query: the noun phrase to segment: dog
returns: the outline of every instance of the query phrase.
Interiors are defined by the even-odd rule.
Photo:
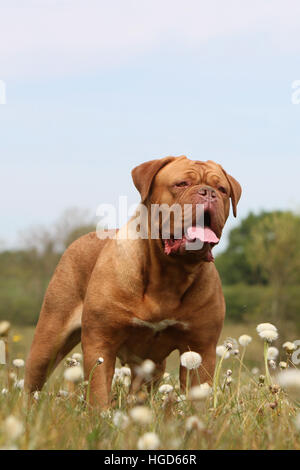
[[[111,386],[117,357],[132,370],[132,389],[135,383],[137,366],[145,359],[151,359],[156,366],[151,379],[156,383],[160,380],[165,370],[166,358],[174,349],[181,353],[195,351],[201,355],[202,363],[190,377],[191,385],[195,385],[198,381],[212,383],[216,357],[216,347],[223,325],[225,314],[225,303],[219,276],[213,261],[212,247],[220,241],[223,228],[230,212],[230,199],[235,217],[242,190],[240,184],[218,164],[212,161],[194,161],[185,156],[175,157],[171,156],[146,162],[133,169],[132,176],[134,184],[141,196],[141,204],[148,210],[143,220],[149,232],[147,237],[124,237],[124,229],[130,231],[131,221],[118,231],[107,233],[102,237],[93,232],[81,237],[71,244],[62,256],[47,289],[26,366],[25,385],[29,392],[41,389],[49,374],[70,351],[81,341],[82,345],[85,376],[86,381],[91,378],[89,400],[91,406],[108,407],[111,402]],[[150,236],[155,227],[150,209],[164,204],[191,207],[192,224],[180,238],[174,238],[175,222],[170,223],[170,234],[167,238],[162,235],[163,222],[161,217],[157,219],[158,235],[155,239]],[[204,208],[204,227],[198,228],[194,209],[200,205]],[[180,385],[185,390],[187,368],[180,366]],[[187,250],[187,246],[200,241],[200,248]],[[101,365],[94,367],[99,357],[104,360]],[[179,221],[183,229],[183,218]]]

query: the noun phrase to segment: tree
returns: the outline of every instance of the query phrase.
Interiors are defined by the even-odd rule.
[[[275,212],[265,216],[251,229],[249,242],[247,243],[245,252],[247,261],[252,268],[259,271],[272,287],[272,301],[271,314],[274,319],[280,317],[288,315],[288,309],[286,308],[289,301],[287,291],[288,286],[299,284],[300,280],[300,217],[292,212]]]

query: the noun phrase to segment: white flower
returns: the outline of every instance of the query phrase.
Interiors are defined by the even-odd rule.
[[[259,324],[256,328],[257,332],[259,333],[265,330],[272,330],[277,332],[277,328],[272,324],[270,323],[263,323]]]
[[[121,376],[126,377],[131,377],[131,369],[128,367],[121,367],[119,372]]]
[[[203,400],[207,398],[211,393],[212,390],[208,383],[205,383],[200,385],[192,387],[189,392],[189,399],[194,400]]]
[[[196,352],[190,351],[183,353],[180,358],[181,364],[184,367],[190,370],[198,368],[201,365],[202,359],[200,354]]]
[[[240,345],[244,347],[248,346],[252,340],[252,337],[248,335],[245,334],[240,336],[238,342],[239,340]]]
[[[14,384],[14,388],[16,388],[20,390],[24,389],[24,379],[19,379],[21,380],[16,380],[16,382]]]
[[[224,345],[219,345],[221,346],[217,346],[216,350],[216,354],[220,357],[223,357],[224,355],[224,359],[226,359],[231,356],[230,355],[227,349]]]
[[[229,368],[226,372],[226,376],[231,376],[232,374],[232,370],[230,369]]]
[[[279,353],[279,350],[275,347],[270,347],[268,348],[267,359],[270,360],[275,360],[277,357]]]
[[[17,376],[15,372],[10,372],[9,374],[9,378],[13,381],[15,381],[17,378]]]
[[[281,361],[280,363],[279,361],[279,367],[282,369],[286,369],[287,367],[287,363],[285,361]]]
[[[270,343],[278,338],[278,334],[276,330],[269,329],[271,330],[264,329],[259,332],[259,336],[263,339]]]
[[[239,355],[239,349],[233,349],[231,352],[231,354],[235,356]]]
[[[33,395],[33,398],[38,401],[40,397],[40,392],[39,391],[35,391]]]
[[[270,360],[269,361],[269,365],[272,369],[276,369],[276,362],[272,359]]]
[[[14,359],[12,362],[15,367],[20,368],[24,367],[25,363],[23,359]]]
[[[160,442],[159,438],[156,434],[152,432],[148,432],[141,436],[138,440],[137,446],[139,450],[155,450],[159,448]]]
[[[68,392],[68,391],[63,390],[59,390],[57,395],[59,396],[57,397],[67,397],[69,393]]]
[[[288,369],[281,371],[277,376],[277,383],[283,388],[290,392],[295,392],[300,395],[300,370],[298,369]]]
[[[167,381],[168,380],[171,378],[170,373],[166,372],[163,374],[163,379]]]
[[[186,395],[182,394],[178,396],[177,395],[177,399],[176,401],[180,403],[186,401]]]
[[[11,325],[8,321],[1,321],[0,324],[0,336],[6,336],[8,333],[10,329]]]
[[[12,415],[9,415],[5,420],[3,425],[3,429],[6,434],[11,440],[15,440],[19,438],[22,435],[23,431],[23,424],[17,418]]]
[[[187,431],[191,431],[192,429],[196,429],[200,431],[204,429],[205,429],[205,427],[202,421],[196,416],[192,416],[188,418],[187,419],[185,425]]]
[[[295,418],[294,422],[296,427],[299,432],[300,430],[300,413],[298,413]]]
[[[130,415],[133,421],[139,424],[148,424],[152,422],[153,416],[151,411],[148,407],[144,406],[136,406],[130,410]]]
[[[224,344],[224,345],[228,351],[231,351],[233,348],[233,344],[230,340],[226,340]]]
[[[65,364],[66,367],[74,367],[80,365],[78,361],[74,358],[72,357],[71,359],[70,357],[66,359]]]
[[[74,359],[79,362],[83,361],[82,360],[82,354],[80,353],[73,353],[72,358],[73,359]]]
[[[255,367],[254,368],[253,367],[251,371],[253,375],[257,375],[259,372],[259,368]]]
[[[97,364],[100,365],[104,362],[104,358],[103,357],[99,357],[97,360]]]
[[[117,427],[121,429],[125,429],[128,425],[129,424],[129,420],[128,416],[124,413],[120,411],[116,411],[113,416],[113,424]]]
[[[283,349],[285,349],[287,353],[291,353],[297,349],[296,345],[293,343],[288,341],[286,342],[282,345]]]
[[[4,395],[8,394],[8,389],[7,388],[3,388],[1,392],[2,395]]]
[[[136,374],[140,376],[141,377],[146,377],[144,378],[151,377],[155,369],[155,364],[152,360],[148,359],[147,359],[143,361],[141,365],[136,367],[135,370]]]
[[[169,384],[163,384],[158,388],[160,389],[158,389],[160,393],[166,394],[170,393],[173,389],[173,386]]]
[[[73,366],[75,367],[70,367],[66,369],[64,373],[64,377],[67,381],[75,383],[77,383],[81,381],[83,377],[83,373],[82,368],[81,366]]]
[[[226,377],[226,382],[225,380],[226,385],[230,385],[232,382],[232,377],[228,376],[230,377]]]

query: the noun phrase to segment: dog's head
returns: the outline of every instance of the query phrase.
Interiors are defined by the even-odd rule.
[[[191,160],[184,156],[178,157],[168,157],[146,162],[133,169],[132,174],[134,183],[141,195],[142,202],[146,205],[153,219],[153,212],[150,207],[171,207],[175,205],[181,208],[179,222],[173,211],[169,212],[170,235],[166,238],[163,233],[166,222],[163,216],[158,219],[160,239],[165,254],[174,256],[181,255],[197,255],[211,262],[213,258],[211,251],[212,247],[219,242],[224,225],[229,215],[231,198],[234,217],[236,217],[237,205],[241,195],[241,186],[233,177],[226,173],[222,166],[212,161],[203,162]],[[183,235],[178,236],[178,224]],[[201,207],[200,219],[197,207]],[[186,219],[190,220],[190,224],[186,224]],[[201,219],[202,226],[198,223]],[[196,245],[199,241],[203,242]]]

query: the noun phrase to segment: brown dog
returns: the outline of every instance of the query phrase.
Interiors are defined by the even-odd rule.
[[[123,228],[112,238],[100,239],[93,232],[78,239],[66,250],[57,267],[46,293],[27,364],[25,382],[28,391],[41,389],[48,374],[75,345],[82,341],[85,376],[87,380],[98,357],[104,357],[104,364],[95,368],[91,383],[90,403],[106,406],[110,403],[110,392],[116,357],[131,367],[134,382],[136,364],[149,357],[156,365],[155,380],[159,379],[164,371],[166,357],[176,348],[181,353],[191,350],[201,354],[203,360],[198,372],[201,382],[212,382],[214,371],[217,342],[222,328],[225,312],[225,304],[219,277],[213,261],[211,248],[220,238],[229,213],[231,197],[234,216],[241,193],[241,188],[238,182],[224,171],[221,166],[211,161],[203,162],[190,160],[183,156],[165,158],[147,162],[135,168],[132,172],[133,181],[141,196],[142,201],[148,209],[147,224],[151,236],[151,204],[191,204],[193,208],[202,203],[205,211],[202,235],[203,248],[196,250],[186,250],[186,243],[200,238],[196,224],[189,228],[189,235],[175,240],[171,232],[170,239],[162,238],[160,223],[158,239],[146,238],[126,239],[122,236]],[[180,367],[180,380],[182,387],[186,384],[186,368]],[[194,374],[192,384],[197,380]]]

